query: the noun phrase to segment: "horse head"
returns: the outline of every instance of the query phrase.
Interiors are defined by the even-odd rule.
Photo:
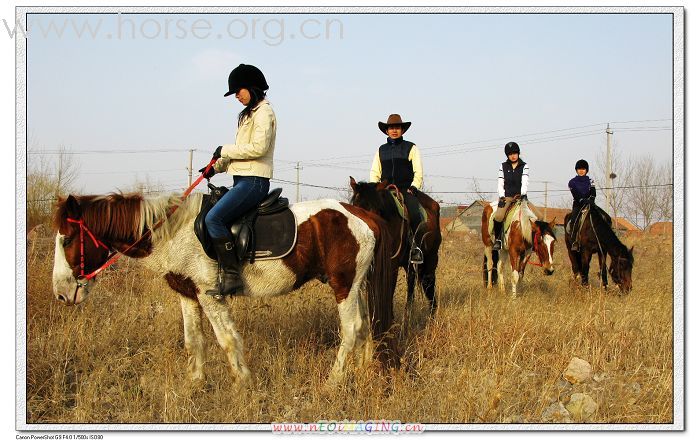
[[[84,224],[82,208],[77,198],[70,194],[67,198],[59,198],[54,215],[54,226],[57,230],[55,241],[55,248],[53,274],[52,280],[54,296],[60,301],[67,305],[79,304],[87,298],[93,281],[84,278],[85,273],[95,269],[104,263],[109,253],[108,249],[104,248]]]
[[[629,293],[632,288],[632,272],[634,260],[633,255],[633,247],[628,250],[624,248],[623,253],[616,257],[612,257],[609,268],[609,272],[613,280],[619,287],[623,293]]]
[[[551,275],[555,272],[553,259],[554,253],[554,246],[556,241],[556,237],[554,231],[555,219],[548,223],[547,222],[537,220],[533,226],[533,249],[537,255],[544,272],[547,275]]]
[[[376,183],[356,182],[354,178],[350,175],[350,185],[353,192],[350,202],[353,205],[382,216],[384,212],[385,202],[381,192],[387,189],[388,183],[384,181]]]

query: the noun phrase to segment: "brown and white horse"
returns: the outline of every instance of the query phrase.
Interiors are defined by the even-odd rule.
[[[516,296],[519,281],[523,278],[525,269],[533,250],[541,263],[534,264],[542,267],[546,276],[554,273],[554,246],[556,239],[554,232],[554,220],[549,223],[535,219],[534,215],[520,200],[520,205],[516,204],[508,211],[515,211],[512,222],[503,235],[503,249],[496,251],[492,251],[493,241],[489,231],[489,221],[495,209],[496,202],[485,206],[482,215],[482,221],[481,232],[484,245],[484,284],[490,289],[495,281],[493,274],[495,269],[500,289],[505,292],[505,284],[501,256],[505,249],[510,259],[511,271],[512,297]]]
[[[201,204],[202,194],[193,194],[183,202],[176,195],[151,198],[136,193],[95,196],[70,196],[59,200],[54,216],[56,230],[53,289],[56,298],[68,306],[84,302],[94,287],[94,281],[82,277],[105,263],[110,249],[122,251],[138,241],[125,255],[141,259],[144,265],[162,275],[170,287],[180,295],[186,349],[190,355],[188,373],[194,381],[204,381],[205,346],[201,320],[202,311],[212,326],[218,342],[226,354],[235,375],[240,383],[248,383],[250,372],[244,360],[243,344],[227,306],[204,293],[216,280],[217,264],[206,255],[194,234],[193,223]],[[377,352],[384,365],[398,365],[398,357],[395,344],[386,333],[393,324],[392,295],[386,287],[391,255],[387,225],[377,216],[358,208],[332,200],[319,200],[291,205],[298,226],[297,244],[285,258],[245,263],[242,271],[246,296],[265,296],[285,294],[316,278],[326,279],[334,292],[339,313],[341,343],[327,383],[333,385],[342,382],[347,372],[348,360],[356,354],[358,367],[372,358],[373,348],[369,330],[380,343]],[[170,208],[182,204],[163,224],[139,241],[143,233],[165,218]],[[360,292],[366,288],[367,300]]]

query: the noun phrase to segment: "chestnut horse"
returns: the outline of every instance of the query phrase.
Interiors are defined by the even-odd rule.
[[[396,203],[386,182],[373,183],[357,182],[350,176],[350,184],[353,191],[351,204],[367,210],[380,216],[388,223],[390,232],[393,236],[392,247],[393,256],[390,289],[395,289],[399,267],[403,267],[407,277],[407,306],[413,303],[416,274],[430,305],[431,313],[435,312],[437,305],[435,294],[435,274],[438,263],[438,253],[442,238],[440,230],[439,215],[440,208],[438,203],[424,193],[415,190],[415,195],[422,207],[426,210],[427,220],[417,227],[415,238],[423,253],[423,264],[411,265],[409,259],[412,240],[409,236],[410,224],[399,212]]]
[[[503,240],[503,249],[498,251],[492,250],[494,240],[489,231],[489,221],[495,211],[497,201],[485,206],[482,215],[481,235],[484,246],[483,271],[484,284],[490,289],[497,279],[501,290],[505,292],[505,285],[500,257],[503,251],[506,250],[510,260],[511,270],[512,296],[516,297],[518,283],[523,277],[526,266],[533,250],[541,263],[535,265],[542,266],[545,275],[550,275],[554,273],[554,263],[553,258],[556,239],[554,232],[554,220],[549,223],[535,219],[535,215],[525,206],[523,201],[518,199],[508,211],[515,213],[509,227],[504,227]]]
[[[99,195],[71,196],[59,200],[54,216],[56,230],[53,289],[56,298],[68,306],[85,302],[95,283],[83,277],[106,262],[110,250],[122,251],[127,256],[141,259],[144,265],[163,276],[169,286],[179,294],[183,317],[185,346],[190,355],[188,372],[193,381],[204,381],[205,346],[201,320],[202,312],[211,324],[218,342],[225,353],[238,382],[244,384],[250,381],[250,372],[244,360],[243,343],[226,304],[203,293],[216,282],[217,264],[205,254],[193,231],[193,224],[201,205],[202,195],[195,193],[184,201],[176,195],[147,198],[140,193]],[[398,365],[395,343],[385,334],[393,324],[392,293],[387,290],[391,238],[384,220],[366,211],[331,199],[298,203],[290,207],[296,218],[298,243],[284,258],[243,264],[242,272],[246,296],[265,296],[285,294],[316,277],[327,281],[334,292],[339,313],[341,343],[327,383],[334,386],[346,377],[348,359],[358,354],[356,364],[361,365],[371,359],[373,350],[369,329],[380,344],[377,350],[384,365]],[[179,209],[168,218],[169,210],[178,205]],[[367,291],[367,300],[360,294],[364,287]]]
[[[572,267],[572,271],[576,280],[581,279],[581,285],[589,286],[589,274],[590,264],[593,254],[597,254],[599,264],[601,281],[604,288],[608,287],[607,270],[622,292],[627,293],[632,290],[633,247],[629,249],[619,240],[612,229],[610,216],[601,209],[594,205],[589,205],[581,210],[581,217],[579,233],[579,251],[571,251],[573,240],[568,226],[571,218],[571,212],[565,216],[565,240]],[[607,256],[611,257],[610,267],[606,267]]]

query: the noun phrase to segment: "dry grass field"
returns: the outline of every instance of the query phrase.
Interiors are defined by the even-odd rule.
[[[240,297],[228,302],[244,340],[246,357],[254,378],[250,388],[237,389],[209,323],[204,323],[207,342],[206,386],[193,386],[188,382],[179,300],[163,281],[133,260],[120,260],[118,269],[104,274],[88,300],[78,307],[66,307],[55,301],[51,293],[52,239],[40,240],[28,254],[27,321],[27,423],[255,423],[357,419],[384,419],[426,423],[536,423],[556,420],[542,415],[560,400],[565,405],[574,393],[589,394],[599,406],[588,422],[611,423],[668,423],[673,421],[673,344],[672,240],[670,236],[651,236],[622,239],[628,246],[635,245],[634,289],[626,296],[600,290],[594,263],[591,289],[575,288],[562,239],[557,244],[554,276],[545,276],[539,268],[527,267],[522,295],[515,299],[494,289],[490,294],[481,285],[481,244],[478,238],[459,233],[446,237],[441,251],[437,288],[440,306],[434,319],[427,318],[428,306],[420,293],[410,313],[410,328],[401,343],[405,350],[402,369],[386,379],[374,367],[355,372],[346,385],[332,392],[320,390],[339,345],[337,309],[330,288],[316,281],[285,297],[251,299]],[[562,372],[574,356],[590,362],[594,377],[587,383],[572,385],[562,379]],[[396,322],[403,322],[405,302],[405,284],[402,271],[395,299]]]

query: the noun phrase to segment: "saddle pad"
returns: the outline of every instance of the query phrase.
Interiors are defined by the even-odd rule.
[[[530,220],[534,222],[537,218],[533,211],[530,209],[528,205],[523,206],[521,201],[517,201],[511,205],[506,214],[503,221],[503,234],[504,232],[503,241],[505,245],[507,237],[506,234],[509,230],[512,223],[522,210]],[[493,211],[489,219],[489,232],[493,237],[493,231],[494,217],[497,210],[498,200],[490,203]]]
[[[297,232],[296,219],[294,214],[288,207],[282,211],[273,214],[265,215],[259,215],[256,220],[254,228],[254,236],[255,260],[265,260],[278,259],[289,254],[296,244],[297,236]]]

